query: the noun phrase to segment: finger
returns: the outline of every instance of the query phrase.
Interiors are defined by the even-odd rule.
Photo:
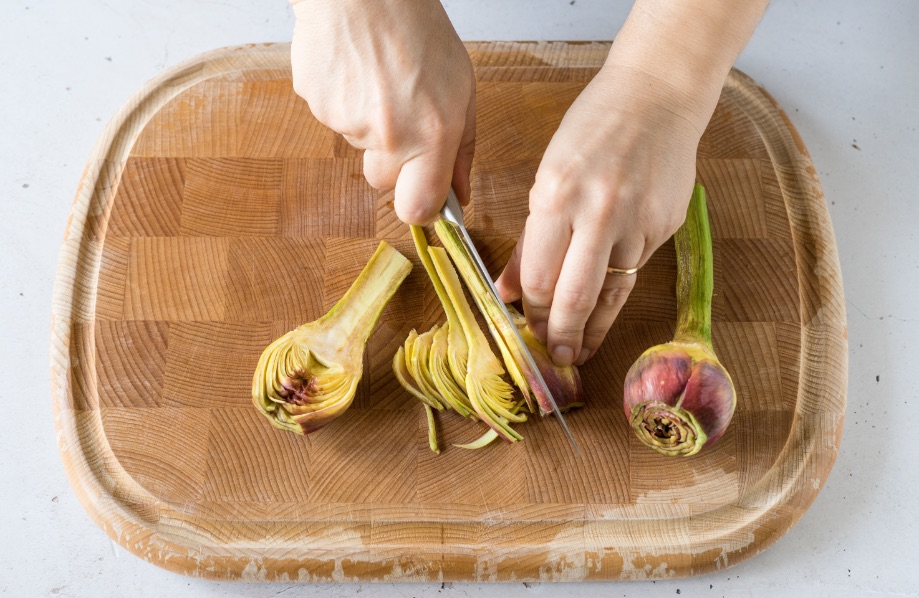
[[[364,143],[362,137],[358,134],[347,134],[343,133],[342,137],[348,144],[357,149],[364,149]]]
[[[526,222],[527,233],[524,237],[520,261],[520,280],[524,309],[528,324],[534,335],[542,342],[546,343],[549,314],[558,279],[571,238],[571,227],[567,220],[540,217],[531,213]]]
[[[454,162],[457,155],[456,145],[448,150],[422,153],[404,162],[395,185],[395,195],[394,204],[397,215],[403,222],[416,225],[428,224],[437,217],[446,199],[449,190],[454,169]]]
[[[461,140],[453,171],[452,185],[462,206],[469,204],[471,196],[470,176],[474,155],[476,134],[475,117],[476,108],[474,90],[473,95],[467,108],[466,119],[463,136]]]
[[[596,353],[628,298],[637,280],[637,274],[621,275],[609,273],[605,275],[595,307],[585,325],[582,347],[576,360],[576,365],[581,365]],[[642,241],[633,241],[629,242],[619,242],[613,247],[608,263],[616,268],[640,267],[646,260],[645,251],[637,250],[637,246],[646,246]],[[638,261],[635,261],[634,255],[639,255]],[[621,264],[631,264],[626,267]]]
[[[400,170],[401,164],[392,154],[385,153],[379,150],[375,150],[367,149],[363,155],[363,169],[364,175],[370,185],[376,189],[383,191],[387,191],[393,189],[396,185]]]
[[[558,365],[569,366],[579,357],[582,346],[585,325],[595,308],[605,276],[613,243],[611,231],[600,227],[581,228],[576,231],[566,254],[553,298],[552,308],[549,316],[547,345],[553,360]]]
[[[526,228],[521,233],[521,234],[509,260],[505,266],[501,274],[495,282],[496,287],[501,296],[502,300],[506,303],[510,303],[516,301],[522,297],[522,292],[520,280],[520,259]]]

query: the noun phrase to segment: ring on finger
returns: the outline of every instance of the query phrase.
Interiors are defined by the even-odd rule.
[[[621,276],[628,276],[638,273],[639,267],[628,268],[626,269],[613,267],[611,266],[607,268],[607,274],[611,274]]]

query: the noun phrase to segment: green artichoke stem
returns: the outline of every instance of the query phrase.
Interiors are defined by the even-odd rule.
[[[711,333],[711,306],[713,290],[713,264],[710,227],[708,223],[705,190],[698,182],[694,187],[685,222],[674,235],[677,264],[677,281],[676,286],[677,308],[677,324],[674,342],[699,343],[710,349],[712,348]]]
[[[410,264],[399,252],[389,245],[381,244],[346,293],[317,323],[325,329],[333,330],[337,338],[349,343],[351,349],[361,354],[365,345],[373,331],[379,318],[411,268]]]

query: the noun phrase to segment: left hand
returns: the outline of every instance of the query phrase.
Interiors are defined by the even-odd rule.
[[[596,352],[635,284],[636,275],[607,274],[608,266],[624,269],[643,266],[653,252],[670,237],[683,222],[694,182],[697,145],[711,113],[697,110],[698,97],[634,67],[620,67],[608,62],[572,105],[552,139],[539,166],[529,198],[530,213],[516,250],[496,284],[506,302],[522,298],[529,326],[540,340],[546,342],[554,361],[559,365],[581,364]]]

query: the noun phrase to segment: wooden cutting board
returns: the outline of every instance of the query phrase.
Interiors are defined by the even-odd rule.
[[[53,301],[52,390],[60,450],[75,492],[100,528],[132,553],[168,569],[198,576],[263,580],[565,580],[660,578],[704,573],[732,565],[770,546],[802,516],[828,476],[839,446],[845,409],[847,352],[844,304],[836,247],[821,188],[803,143],[778,105],[748,77],[734,71],[698,151],[698,178],[709,191],[715,258],[714,340],[716,349],[737,383],[738,409],[729,433],[710,451],[689,459],[665,458],[636,443],[620,408],[624,373],[644,348],[668,340],[673,332],[675,263],[671,243],[662,247],[638,275],[637,286],[599,354],[582,371],[588,405],[567,418],[585,454],[575,459],[556,421],[534,418],[519,427],[525,441],[468,452],[450,445],[476,437],[482,429],[449,413],[440,418],[445,451],[438,457],[427,448],[423,408],[400,388],[389,370],[392,355],[411,328],[426,329],[443,316],[388,194],[371,190],[361,176],[361,154],[317,122],[291,88],[287,45],[259,45],[217,50],[178,66],[151,82],[120,111],[98,142],[81,181],[61,254]],[[609,45],[601,43],[469,43],[476,68],[479,136],[473,180],[472,232],[493,273],[504,264],[525,221],[528,191],[541,155],[567,108],[602,63]],[[250,404],[250,381],[259,353],[274,337],[325,312],[350,284],[382,238],[410,257],[417,266],[386,310],[365,354],[365,373],[352,408],[335,423],[307,438],[275,430]]]

